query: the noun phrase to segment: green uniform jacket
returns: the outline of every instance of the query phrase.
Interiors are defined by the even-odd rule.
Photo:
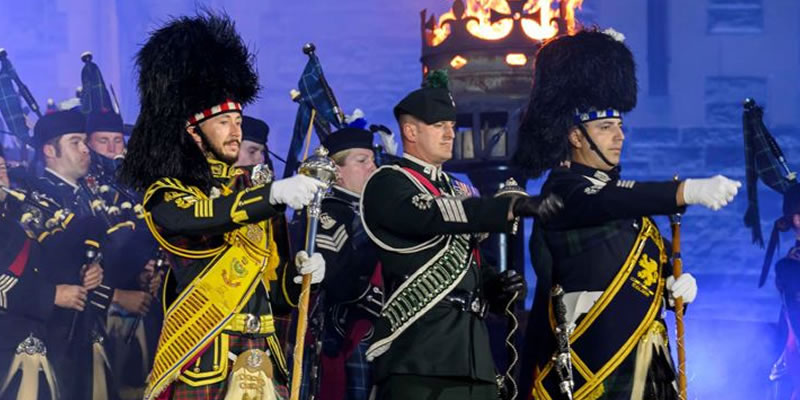
[[[510,226],[507,220],[510,199],[468,197],[454,180],[437,168],[407,155],[394,165],[382,167],[371,176],[366,185],[362,199],[362,220],[369,236],[378,248],[378,257],[382,264],[386,298],[389,302],[399,286],[438,254],[455,235],[485,232],[506,232]],[[485,322],[475,314],[457,309],[453,305],[440,301],[425,312],[391,342],[389,348],[375,359],[375,379],[378,384],[393,374],[403,374],[461,378],[495,383],[495,368],[490,351],[488,331]],[[497,273],[489,266],[480,266],[474,255],[465,274],[452,291],[481,293],[482,285]],[[376,323],[372,346],[391,335],[391,324],[385,314],[386,307]],[[440,196],[433,195],[417,177],[423,177],[440,192]],[[468,243],[471,250],[477,248],[477,241],[474,234]]]

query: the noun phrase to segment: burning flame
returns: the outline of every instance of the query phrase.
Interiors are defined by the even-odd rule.
[[[513,20],[509,18],[502,19],[493,23],[491,21],[492,9],[503,14],[509,14],[511,10],[506,0],[469,0],[464,15],[474,17],[478,20],[470,20],[466,25],[467,30],[473,35],[479,38],[487,40],[498,40],[507,36],[513,28]]]
[[[500,40],[509,35],[514,28],[514,22],[519,19],[525,35],[535,40],[544,40],[555,36],[559,33],[556,19],[561,18],[566,22],[566,26],[569,34],[573,34],[576,29],[575,10],[582,6],[583,0],[528,0],[522,7],[523,13],[513,12],[507,0],[467,0],[462,15],[457,16],[453,8],[440,16],[437,23],[431,30],[428,40],[429,45],[436,46],[442,43],[451,34],[451,24],[458,20],[467,20],[465,27],[469,33],[478,38],[486,40]],[[565,15],[562,18],[561,13],[563,9]]]
[[[463,57],[459,55],[456,55],[456,56],[452,58],[450,64],[453,69],[457,70],[461,68],[467,64],[468,60]]]
[[[509,53],[508,55],[507,53],[505,60],[507,64],[514,66],[522,66],[526,64],[527,62],[527,58],[524,54],[518,53]]]

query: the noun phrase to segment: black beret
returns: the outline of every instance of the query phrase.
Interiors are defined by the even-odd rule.
[[[346,127],[332,133],[324,140],[322,144],[328,151],[331,156],[341,151],[355,148],[372,149],[373,135],[371,132],[362,129],[350,127]]]
[[[121,117],[117,114],[113,112],[94,112],[87,115],[86,126],[86,132],[90,134],[97,131],[116,132],[123,133],[123,122]]]
[[[442,121],[456,121],[456,106],[452,96],[449,90],[445,88],[433,88],[425,87],[411,92],[394,107],[394,113],[396,120],[402,115],[411,115],[430,125]]]
[[[44,115],[41,119],[38,120],[34,128],[34,143],[37,149],[42,148],[45,143],[54,138],[71,133],[86,133],[86,119],[82,113],[76,110],[67,110],[65,111],[59,111]]]
[[[243,140],[247,140],[261,144],[266,144],[269,132],[269,127],[265,121],[247,116],[243,116],[242,125],[242,130]]]

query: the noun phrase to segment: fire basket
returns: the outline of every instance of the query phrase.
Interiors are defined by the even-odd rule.
[[[516,132],[531,88],[534,56],[542,41],[557,35],[571,33],[576,29],[575,10],[582,5],[582,0],[466,0],[454,0],[451,9],[437,18],[423,10],[421,16],[422,54],[421,60],[423,76],[432,70],[443,69],[448,71],[451,91],[458,107],[457,128],[453,159],[444,165],[447,170],[466,174],[482,192],[493,193],[506,178],[512,175],[524,185],[519,175],[507,169],[516,144]]]

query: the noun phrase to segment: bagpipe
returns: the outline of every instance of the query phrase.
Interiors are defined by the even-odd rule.
[[[797,184],[797,174],[790,169],[782,151],[777,142],[766,127],[763,121],[764,110],[751,97],[744,100],[743,125],[743,130],[746,170],[746,181],[748,205],[744,218],[745,225],[751,229],[752,241],[762,247],[764,243],[762,234],[758,198],[758,179],[773,190],[784,195]],[[775,221],[771,234],[760,276],[758,286],[762,287],[766,281],[772,262],[773,256],[778,244],[779,232],[788,230],[790,226],[787,216],[783,216]]]
[[[364,129],[379,134],[384,146],[375,148],[378,164],[388,161],[393,157],[397,147],[391,131],[383,125],[368,125],[359,109],[348,117],[343,113],[323,72],[314,44],[306,43],[302,50],[309,58],[298,82],[298,88],[290,92],[292,100],[298,104],[292,138],[286,158],[284,178],[291,176],[299,169],[300,173],[314,177],[323,181],[329,186],[336,181],[336,166],[328,158],[325,150],[319,147],[312,156],[307,158],[311,143],[312,132],[316,132],[319,142],[323,142],[332,132],[349,126]],[[300,394],[303,354],[308,320],[310,276],[304,276],[298,308],[298,317],[290,399],[295,400]],[[304,248],[309,254],[313,252],[320,208],[324,191],[320,191],[305,211],[305,221],[297,213],[291,225],[296,232],[301,222],[305,224]],[[318,377],[315,373],[319,368],[312,364],[309,388],[315,388]],[[311,325],[321,331],[322,321],[317,321]],[[312,345],[312,351],[314,346],[320,346],[319,342]],[[315,358],[314,363],[320,361]]]
[[[302,159],[305,159],[309,151],[312,131],[316,132],[317,137],[321,143],[334,131],[349,126],[368,130],[379,135],[384,145],[376,147],[376,160],[379,165],[392,160],[396,154],[397,148],[392,131],[384,125],[374,124],[368,125],[361,111],[356,109],[352,115],[345,115],[339,105],[328,82],[324,75],[320,61],[316,54],[316,46],[312,43],[308,43],[303,46],[303,51],[309,58],[298,82],[298,88],[290,92],[291,99],[299,105],[295,120],[292,138],[285,161],[284,179],[294,174]],[[301,150],[305,156],[300,158]]]
[[[106,157],[90,149],[90,165],[88,174],[84,179],[85,184],[82,188],[92,199],[92,207],[93,211],[99,212],[108,223],[109,228],[117,224],[140,219],[143,211],[141,207],[139,196],[117,183],[117,170],[121,165],[124,158],[124,153],[112,159]],[[80,58],[84,65],[81,72],[82,89],[79,94],[81,112],[87,115],[94,113],[114,113],[118,115],[120,107],[114,95],[113,100],[99,67],[93,61],[93,54],[87,51],[81,54]]]
[[[148,246],[144,243],[131,243],[148,240],[135,232],[138,221],[144,218],[144,210],[141,196],[118,182],[117,172],[124,159],[124,152],[111,159],[90,149],[90,164],[88,174],[80,182],[80,189],[89,199],[93,213],[102,219],[106,228],[106,240],[104,247],[115,254],[108,254],[106,258],[110,267],[119,270],[134,260],[139,261],[142,257],[126,257],[122,255],[133,246],[145,245],[135,251],[146,251],[150,256],[145,258],[153,260],[155,269],[148,279],[155,279],[166,270],[168,263],[165,252],[156,246]],[[120,106],[111,86],[107,86],[100,69],[94,61],[91,52],[83,52],[80,57],[84,65],[81,72],[82,89],[79,94],[81,112],[88,115],[99,113],[114,113],[119,115]],[[137,314],[133,323],[124,340],[126,344],[131,343],[144,316]],[[129,271],[120,271],[119,284],[125,285],[134,278]],[[150,282],[139,282],[137,269],[136,278],[141,290],[149,292]]]
[[[155,276],[158,276],[166,273],[168,266],[167,253],[161,248],[159,248],[156,253],[153,274],[150,279],[154,279]],[[127,334],[125,340],[125,344],[130,344],[136,335],[139,326],[142,322],[144,315],[136,315],[136,319]],[[154,293],[149,293],[155,297],[153,297],[154,301],[158,302],[158,296]]]
[[[45,235],[52,233],[55,229],[63,229],[66,223],[75,216],[70,210],[62,208],[52,199],[36,191],[27,191],[23,189],[13,189],[0,186],[0,190],[6,193],[6,211],[9,217],[18,221],[29,236],[41,241]]]
[[[81,72],[81,77],[82,89],[79,94],[81,113],[88,114],[95,112],[113,112],[119,115],[119,106],[116,102],[112,102],[111,97],[108,90],[99,67],[93,61],[93,56],[91,52],[87,51],[81,54],[80,58],[84,65]]]
[[[48,241],[53,237],[61,238],[74,236],[81,238],[84,245],[87,259],[84,266],[100,262],[101,256],[99,252],[101,233],[95,228],[90,228],[91,225],[97,225],[96,221],[89,222],[82,220],[76,225],[73,221],[77,218],[68,208],[63,208],[45,195],[32,190],[14,189],[0,187],[6,193],[7,213],[12,218],[17,219],[27,234],[41,243]],[[80,315],[80,311],[74,311],[67,337],[68,343],[73,340]],[[70,224],[70,235],[54,236],[66,230]],[[83,269],[82,268],[80,278],[82,282]]]
[[[7,132],[0,133],[8,133],[15,138],[20,149],[20,160],[24,164],[27,160],[27,148],[31,143],[30,129],[27,123],[26,116],[27,112],[23,109],[21,100],[25,101],[29,110],[34,112],[38,117],[42,116],[39,106],[29,89],[20,78],[11,62],[5,49],[0,48],[0,114],[5,122]]]
[[[309,58],[298,82],[298,88],[290,91],[291,99],[299,105],[295,120],[292,138],[286,159],[284,178],[292,176],[299,168],[300,173],[325,181],[329,185],[335,181],[336,167],[327,157],[327,151],[319,147],[313,156],[307,158],[313,130],[321,143],[331,132],[345,126],[345,118],[323,73],[321,64],[315,52],[316,48],[311,42],[303,46],[302,50]],[[290,399],[295,400],[299,399],[303,367],[302,367],[309,313],[310,289],[311,276],[303,276],[298,309],[297,329],[295,339]],[[320,190],[305,211],[305,226],[304,249],[311,255],[314,249],[316,230],[324,191]],[[301,221],[300,214],[296,214],[291,227],[297,230]],[[313,374],[310,378],[315,381],[318,377]],[[309,388],[316,387],[315,383],[311,382]],[[309,370],[316,371],[317,367],[313,366]],[[301,150],[304,154],[301,160],[300,156]]]
[[[300,153],[303,149],[305,143],[305,153],[303,160],[307,156],[310,143],[312,130],[316,132],[320,142],[324,140],[332,131],[345,126],[345,118],[323,73],[321,64],[315,52],[317,47],[312,43],[308,43],[303,46],[303,51],[309,58],[298,82],[298,88],[290,91],[291,99],[299,105],[295,120],[292,138],[286,158],[286,163],[283,178],[291,177],[296,171],[300,163]]]

